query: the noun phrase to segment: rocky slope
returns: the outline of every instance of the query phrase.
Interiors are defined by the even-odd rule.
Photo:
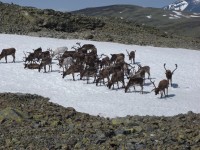
[[[181,38],[186,37],[191,37],[200,38],[200,32],[199,28],[200,20],[200,14],[196,14],[185,12],[169,11],[161,9],[155,8],[148,8],[140,7],[132,5],[113,5],[109,6],[97,7],[83,9],[71,12],[77,14],[84,14],[88,16],[105,16],[110,17],[119,18],[123,20],[129,20],[136,23],[141,24],[152,27],[155,27],[160,30],[166,33],[171,34],[179,35]]]
[[[87,114],[78,112],[73,108],[65,108],[52,103],[46,98],[36,95],[24,94],[18,93],[14,94],[10,93],[0,93],[0,150],[11,149],[69,149],[67,150],[76,149],[100,149],[131,150],[135,149],[139,150],[146,149],[168,149],[172,150],[177,149],[187,149],[198,150],[200,147],[200,114],[196,114],[189,112],[186,114],[182,114],[172,117],[140,116],[126,116],[128,117],[110,119],[97,116],[91,116]]]
[[[76,15],[71,13],[65,13],[48,9],[44,10],[34,8],[30,7],[23,7],[16,5],[0,3],[0,10],[1,8],[0,17],[0,33],[19,34],[35,36],[51,37],[58,38],[71,38],[86,39],[100,41],[109,41],[128,44],[147,45],[166,47],[175,47],[195,49],[200,49],[200,40],[196,38],[180,36],[174,34],[170,34],[163,31],[155,27],[151,27],[144,24],[118,18],[110,17],[96,17],[80,15]]]

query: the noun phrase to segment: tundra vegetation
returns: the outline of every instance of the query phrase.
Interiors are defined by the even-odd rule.
[[[93,116],[85,113],[81,113],[70,107],[66,108],[50,102],[48,98],[45,98],[38,95],[24,94],[19,93],[15,94],[9,93],[0,93],[0,121],[1,125],[0,132],[1,133],[0,140],[0,149],[77,149],[192,149],[197,150],[200,146],[199,128],[200,120],[200,114],[196,114],[192,112],[169,117],[161,116],[160,117],[154,116],[130,116],[114,118],[106,118],[98,116]]]

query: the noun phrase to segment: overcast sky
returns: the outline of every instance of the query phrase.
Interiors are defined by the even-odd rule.
[[[48,9],[46,8],[52,9],[66,11],[70,11],[82,9],[90,7],[95,7],[111,5],[118,4],[126,4],[137,5],[145,7],[152,7],[161,8],[177,0],[0,0],[1,1],[5,3],[12,3],[17,4],[23,6],[31,6],[43,9]]]

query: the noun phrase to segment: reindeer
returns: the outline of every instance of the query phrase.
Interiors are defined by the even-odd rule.
[[[141,71],[142,70],[146,71],[144,72],[148,74],[148,80],[150,77],[150,67],[148,66],[142,66],[139,64],[137,64],[139,68],[137,72]]]
[[[50,57],[44,57],[41,62],[39,66],[38,71],[39,71],[39,73],[43,66],[44,67],[44,71],[46,74],[46,65],[50,66],[49,67],[49,71],[52,71],[52,58]]]
[[[25,68],[32,69],[39,69],[40,65],[38,64],[24,64],[24,70]]]
[[[59,64],[57,64],[61,67],[60,68],[62,67],[63,69],[63,73],[65,68],[66,71],[70,65],[74,64],[74,61],[72,57],[68,57],[66,58],[60,58],[59,60]]]
[[[141,91],[143,95],[143,87],[144,79],[141,77],[132,77],[130,78],[129,79],[129,80],[127,84],[127,86],[125,86],[125,94],[127,92],[131,85],[132,86],[134,87],[134,91],[135,89],[135,85],[139,85],[141,87]]]
[[[158,87],[156,87],[154,82],[156,81],[153,82],[153,80],[152,82],[150,78],[150,80],[154,86],[155,88],[151,91],[155,91],[155,95],[159,94],[160,91],[161,93],[161,97],[160,98],[164,97],[163,96],[163,92],[165,96],[165,98],[168,94],[169,81],[165,79],[161,80],[158,85]],[[165,94],[165,93],[165,88],[167,92],[167,94]]]
[[[120,54],[111,54],[110,63],[116,63],[117,58],[120,59],[118,58],[119,56],[121,60],[123,58],[124,61],[125,55],[122,53],[118,53]],[[118,59],[118,61],[119,61],[119,60]]]
[[[100,68],[103,68],[110,65],[110,58],[106,55],[102,54],[101,56],[105,55],[104,56],[106,57],[102,58],[102,59],[100,63]]]
[[[134,75],[130,76],[130,78],[143,78],[143,86],[145,82],[145,70],[144,69],[140,69],[142,70],[138,70],[137,73],[136,71]]]
[[[164,68],[166,72],[165,75],[166,73],[166,77],[168,81],[171,85],[172,87],[172,76],[174,72],[177,68],[178,67],[176,63],[175,66],[176,67],[173,71],[169,70],[167,70],[165,66],[166,64],[164,62]]]
[[[74,82],[75,81],[74,74],[80,72],[84,69],[84,66],[82,65],[77,64],[79,65],[76,64],[71,65],[64,73],[63,71],[62,78],[63,78],[67,75],[72,74],[73,78]]]
[[[112,75],[111,80],[108,82],[107,87],[110,89],[113,84],[113,90],[114,88],[114,83],[118,82],[117,83],[118,88],[119,90],[119,84],[118,83],[119,81],[122,82],[123,86],[122,84],[122,88],[125,87],[124,78],[124,72],[122,71],[117,71],[119,72],[114,72]]]
[[[126,50],[129,57],[129,60],[131,60],[131,63],[135,64],[135,55],[136,49],[135,51],[131,51],[130,53]]]
[[[32,65],[33,61],[35,64],[35,57],[34,53],[28,52],[29,54],[27,57],[25,52],[23,52],[25,56],[24,58],[26,59],[22,61],[26,62],[24,63],[28,62],[29,64],[29,61]]]
[[[80,79],[81,81],[83,77],[86,76],[87,81],[87,85],[89,82],[89,77],[93,77],[94,75],[94,79],[93,84],[96,80],[97,74],[97,68],[88,66],[89,67],[87,67],[83,70],[80,72]]]
[[[6,48],[8,49],[3,49],[0,55],[0,61],[4,56],[5,58],[6,64],[7,62],[7,56],[10,55],[13,57],[13,62],[15,62],[15,57],[16,49],[14,48]]]
[[[36,57],[38,62],[40,60],[40,56],[42,52],[42,48],[40,47],[38,48],[32,51],[35,51],[33,52],[34,56],[35,59]]]
[[[68,51],[68,47],[60,47],[56,48],[53,52],[53,50],[50,50],[51,54],[52,59],[54,56],[62,54],[66,51]]]
[[[109,69],[107,68],[103,68],[105,69],[100,70],[98,77],[96,81],[96,86],[98,86],[99,81],[101,86],[101,80],[103,80],[103,84],[105,84],[104,78],[107,78],[108,83],[110,81],[109,74],[110,76],[109,71]]]

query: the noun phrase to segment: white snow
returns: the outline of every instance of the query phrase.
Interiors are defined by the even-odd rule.
[[[16,47],[16,63],[6,63],[4,58],[0,60],[0,92],[16,92],[38,94],[50,98],[50,101],[66,107],[73,107],[78,111],[88,113],[92,115],[98,115],[106,117],[122,117],[128,115],[143,115],[170,116],[191,111],[196,113],[200,113],[200,79],[200,71],[199,67],[200,61],[200,51],[174,48],[168,48],[145,46],[127,45],[116,43],[80,40],[74,39],[75,40],[58,39],[38,37],[34,37],[15,35],[0,34],[0,49],[12,47]],[[81,44],[90,43],[96,46],[99,54],[103,53],[109,55],[113,53],[118,53],[123,52],[126,56],[127,63],[129,61],[127,57],[126,50],[136,50],[136,62],[139,62],[143,65],[149,65],[151,68],[151,75],[152,79],[157,85],[160,80],[165,79],[165,71],[162,64],[166,63],[166,68],[172,70],[175,68],[175,64],[178,64],[178,68],[173,75],[173,87],[169,87],[169,97],[160,99],[160,95],[156,95],[152,92],[153,86],[147,78],[144,88],[145,94],[139,94],[140,87],[136,86],[136,93],[132,87],[130,92],[126,93],[125,94],[124,89],[117,89],[115,85],[115,90],[109,89],[105,86],[96,86],[94,83],[86,84],[86,81],[80,81],[78,76],[75,76],[76,81],[72,81],[72,76],[70,75],[63,79],[57,65],[57,60],[54,60],[53,68],[53,72],[45,73],[32,70],[24,69],[22,60],[24,56],[23,51],[31,51],[41,46],[44,51],[48,48],[54,49],[57,47],[63,46],[72,47],[77,42],[81,42]],[[12,62],[12,57],[8,56],[8,62]],[[93,78],[89,81],[92,82]]]
[[[183,0],[184,1],[181,1],[177,3],[170,4],[168,7],[169,7],[169,10],[175,10],[182,11],[186,9],[189,4],[187,3],[189,2],[187,2]]]
[[[152,17],[152,15],[145,16],[149,19],[153,18]]]

